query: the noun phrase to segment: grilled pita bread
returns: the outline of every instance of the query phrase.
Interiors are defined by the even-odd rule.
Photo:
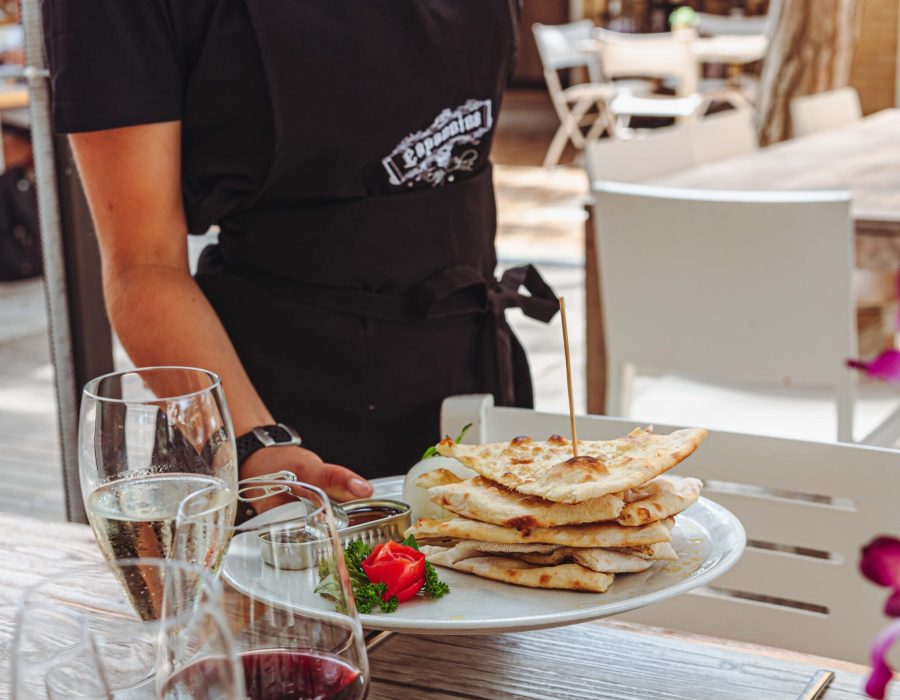
[[[535,565],[554,565],[571,561],[594,571],[608,573],[627,573],[640,572],[650,568],[655,562],[651,560],[606,549],[592,548],[560,548],[550,553],[544,554],[535,553],[516,555],[522,560]]]
[[[671,535],[666,520],[637,527],[626,527],[613,523],[543,528],[536,528],[527,532],[492,524],[461,518],[446,520],[434,520],[422,518],[406,531],[406,535],[413,534],[417,540],[450,537],[508,544],[555,544],[574,547],[631,547],[671,541]]]
[[[427,489],[434,487],[456,484],[465,481],[450,470],[443,468],[439,468],[424,473],[417,477],[415,481],[416,486]]]
[[[494,580],[534,588],[572,590],[605,593],[614,580],[614,574],[596,572],[577,564],[565,564],[553,566],[535,566],[519,559],[497,556],[485,556],[471,550],[461,550],[457,548],[423,547],[422,551],[431,563]]]
[[[433,503],[455,514],[472,519],[527,531],[539,527],[552,527],[614,520],[622,511],[625,502],[618,495],[612,494],[574,504],[557,503],[532,496],[526,496],[498,485],[482,477],[477,477],[473,479],[429,487],[429,495]],[[429,473],[422,476],[430,478],[420,480],[432,483],[439,479]]]
[[[642,558],[652,560],[677,560],[679,556],[670,542],[663,542],[650,545],[626,548],[614,548],[614,551],[618,551],[622,553],[629,554]]]
[[[638,487],[670,469],[693,453],[706,436],[706,431],[701,429],[678,430],[668,435],[656,435],[643,429],[636,429],[627,436],[607,441],[578,441],[578,457],[570,457],[572,450],[571,441],[555,434],[544,442],[537,442],[528,437],[516,437],[511,442],[480,445],[462,445],[448,439],[437,444],[437,451],[442,455],[452,457],[487,478],[520,493],[563,503],[577,503]]]
[[[547,554],[562,550],[575,549],[559,545],[543,544],[509,544],[489,542],[474,540],[454,540],[449,538],[442,540],[427,540],[428,544],[438,544],[443,547],[454,547],[471,550],[488,554],[502,554],[514,556],[525,554]],[[678,560],[678,555],[669,542],[630,548],[607,548],[598,551],[609,552],[651,561],[664,560]],[[581,551],[593,551],[592,547]]]
[[[488,542],[475,540],[456,540],[454,546],[461,550],[469,550],[489,554],[507,554],[511,555],[528,554],[547,554],[566,548],[560,545],[548,544],[525,544],[503,543]]]
[[[640,487],[628,490],[625,495],[626,505],[617,519],[620,524],[628,526],[636,526],[659,520],[663,520],[682,512],[698,500],[702,486],[702,481],[692,478],[684,478],[676,481],[660,478],[652,481]]]

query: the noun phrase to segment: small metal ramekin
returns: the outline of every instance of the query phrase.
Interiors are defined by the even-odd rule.
[[[404,532],[412,525],[411,508],[407,503],[390,499],[361,499],[341,504],[343,509],[347,515],[349,522],[352,522],[354,513],[364,509],[380,507],[400,511],[392,515],[375,520],[344,528],[339,531],[342,545],[346,546],[350,541],[361,540],[371,547],[393,540],[399,542],[404,538]]]
[[[332,506],[342,546],[356,540],[361,540],[371,547],[392,540],[401,541],[405,530],[411,526],[411,510],[409,505],[402,502],[388,499],[361,499]],[[321,558],[327,554],[330,546],[315,531],[301,527],[274,533],[265,532],[259,535],[261,557],[267,564],[286,570],[306,569],[316,565]],[[392,515],[356,525],[350,526],[354,513],[370,508],[384,508],[400,511]]]

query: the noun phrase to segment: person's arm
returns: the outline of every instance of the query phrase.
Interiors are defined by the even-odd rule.
[[[174,365],[202,367],[220,375],[237,436],[257,426],[275,422],[250,381],[221,322],[188,271],[187,228],[180,187],[180,122],[168,122],[77,134],[70,137],[99,238],[102,262],[104,295],[111,323],[132,360],[139,366]],[[370,495],[371,486],[346,467],[325,463],[311,451],[297,447],[280,447],[259,450],[242,465],[241,478],[290,469],[303,481],[320,485],[338,501]],[[294,426],[302,433],[303,426]]]

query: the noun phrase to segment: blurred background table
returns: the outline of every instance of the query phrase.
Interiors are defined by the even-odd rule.
[[[607,699],[626,700],[715,698],[719,700],[794,700],[818,667],[836,671],[836,678],[825,697],[829,700],[863,699],[860,689],[865,669],[855,664],[637,625],[609,621],[541,631],[506,635],[425,637],[394,635],[369,654],[372,678],[369,700],[396,700],[401,697],[434,700],[497,698],[563,700]],[[46,522],[4,513],[0,518],[0,698],[10,698],[8,663],[17,601],[23,590],[46,575],[101,558],[88,525]]]
[[[654,184],[695,189],[754,190],[793,190],[846,189],[852,193],[856,234],[856,265],[863,268],[893,270],[900,268],[900,109],[888,109],[842,127],[783,142],[743,156],[701,166],[653,181]]]

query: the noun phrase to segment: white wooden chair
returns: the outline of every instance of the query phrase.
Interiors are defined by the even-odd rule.
[[[702,120],[688,125],[693,164],[699,165],[749,154],[758,149],[758,144],[752,111],[748,109],[734,109],[707,116]]]
[[[585,149],[585,166],[591,182],[607,181],[637,183],[663,177],[702,164],[746,154],[756,149],[757,145],[750,112],[745,110],[730,110],[709,116],[697,122],[652,130],[642,136],[629,139],[609,139],[589,141]]]
[[[587,139],[595,138],[612,129],[614,125],[607,106],[615,94],[614,88],[602,81],[596,56],[581,49],[581,44],[591,38],[593,24],[589,19],[568,24],[554,26],[537,23],[532,28],[543,67],[544,76],[551,99],[561,123],[552,140],[544,159],[544,167],[550,167],[558,163],[569,140],[579,149],[584,148],[585,138],[581,130],[587,119],[590,126]],[[564,89],[559,76],[559,70],[582,68],[587,71],[589,82],[576,84]],[[592,109],[596,109],[596,115],[588,115]]]
[[[607,411],[613,415],[629,416],[634,377],[639,370],[680,373],[721,383],[830,388],[837,416],[837,440],[852,442],[857,375],[844,364],[856,351],[852,268],[853,234],[849,192],[754,192],[696,191],[630,184],[594,183],[594,220],[601,284],[601,293],[607,356]]]
[[[688,126],[654,129],[643,136],[627,139],[607,139],[591,141],[586,145],[584,163],[590,182],[610,181],[617,182],[640,182],[668,175],[692,167],[694,163],[689,139],[687,138]]]
[[[693,32],[681,32],[650,34],[628,34],[597,28],[594,33],[601,59],[601,68],[605,79],[612,80],[628,77],[641,77],[674,80],[676,96],[651,98],[621,95],[611,103],[610,108],[620,121],[633,116],[672,116],[683,122],[692,120],[703,113],[713,99],[727,102],[738,108],[748,107],[747,100],[737,91],[717,84],[707,89],[701,84],[699,64],[691,43],[697,38]]]
[[[836,128],[853,122],[862,118],[862,110],[858,93],[852,86],[795,98],[791,101],[790,108],[794,136],[798,137],[825,130]]]
[[[627,620],[865,663],[872,638],[887,622],[881,612],[888,592],[867,582],[858,572],[859,548],[883,532],[897,532],[895,495],[900,489],[900,457],[896,451],[852,445],[820,443],[713,431],[697,452],[675,470],[675,474],[695,476],[705,481],[704,495],[728,508],[742,521],[748,535],[748,548],[741,562],[710,586],[624,616]],[[543,439],[554,433],[569,434],[568,416],[494,406],[490,396],[465,396],[446,399],[442,413],[442,434],[455,435],[465,423],[476,423],[463,440],[470,443],[504,441],[521,434]],[[623,435],[636,426],[634,421],[585,415],[576,419],[579,439],[609,439]],[[669,432],[669,426],[655,426],[658,433]]]
[[[645,78],[654,79],[668,79],[675,82],[676,97],[659,96],[651,97],[634,95],[626,92],[617,96],[610,104],[610,110],[617,116],[618,128],[622,128],[631,117],[650,117],[673,118],[683,122],[693,119],[702,113],[706,103],[697,91],[698,81],[698,65],[690,47],[690,38],[675,34],[657,34],[633,35],[597,28],[594,33],[596,51],[599,56],[603,79],[613,82],[623,79]]]

